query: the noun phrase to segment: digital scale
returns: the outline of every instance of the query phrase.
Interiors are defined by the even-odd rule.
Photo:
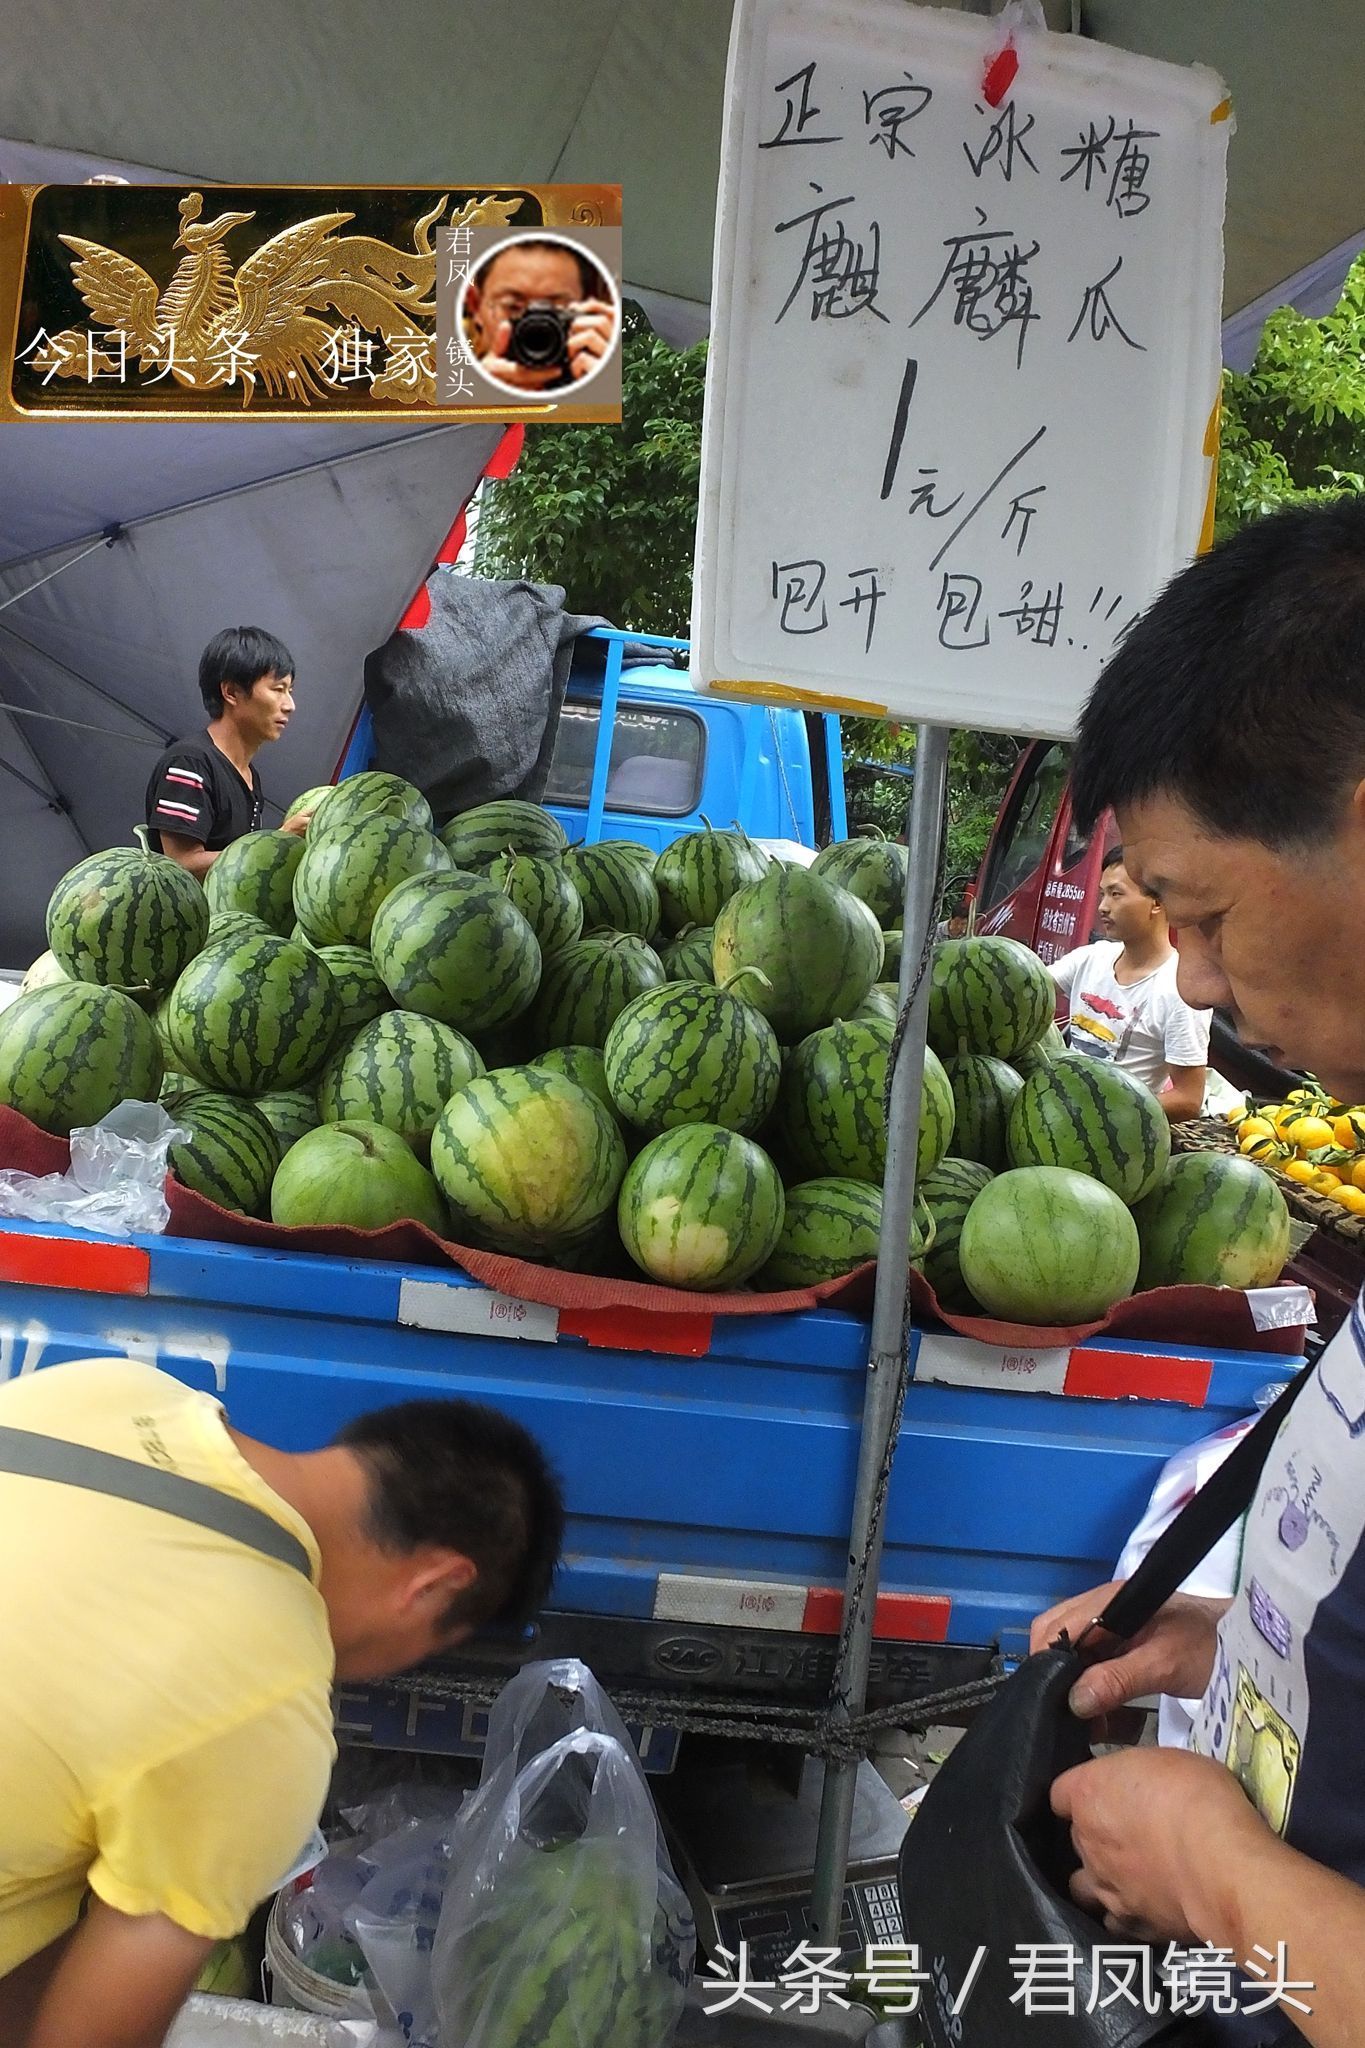
[[[806,1759],[795,1790],[757,1763],[707,1764],[658,1782],[656,1791],[676,1869],[695,1913],[699,1948],[713,1958],[722,1946],[735,1955],[744,1941],[750,1980],[777,1981],[790,1954],[800,1942],[814,1939],[811,1921],[813,1871],[824,1771],[822,1761]],[[859,1953],[868,1943],[895,1944],[903,1938],[895,1868],[908,1817],[876,1769],[864,1760],[857,1774],[852,1837],[838,1943],[842,1954]]]

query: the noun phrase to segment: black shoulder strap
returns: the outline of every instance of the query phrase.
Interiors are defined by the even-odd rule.
[[[145,1506],[214,1532],[311,1577],[311,1562],[304,1544],[265,1511],[200,1482],[100,1450],[18,1428],[0,1427],[0,1473],[51,1481]]]
[[[1154,1544],[1139,1566],[1097,1619],[1097,1625],[1120,1638],[1129,1638],[1145,1625],[1250,1504],[1275,1436],[1313,1371],[1306,1367],[1292,1379]]]

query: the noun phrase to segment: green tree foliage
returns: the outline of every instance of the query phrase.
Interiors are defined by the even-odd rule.
[[[950,909],[979,868],[1002,797],[1021,751],[1021,743],[1010,736],[959,729],[951,733],[949,747],[945,878]],[[886,773],[887,768],[914,770],[915,730],[871,720],[845,719],[841,722],[850,831],[872,824],[894,838],[904,833],[912,781],[903,773]]]
[[[1352,264],[1337,306],[1322,318],[1310,318],[1286,307],[1268,318],[1251,370],[1243,375],[1225,372],[1215,530],[1218,539],[1282,504],[1321,502],[1348,491],[1365,491],[1365,257]]]
[[[601,614],[617,625],[649,633],[686,635],[689,619],[694,538],[697,517],[706,344],[677,352],[654,334],[636,307],[627,304],[623,335],[623,417],[621,425],[527,427],[525,449],[510,479],[488,487],[481,508],[476,549],[479,574],[563,585],[572,610]]]

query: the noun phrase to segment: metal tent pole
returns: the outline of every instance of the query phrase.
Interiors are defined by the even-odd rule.
[[[860,1447],[848,1556],[843,1624],[848,1644],[842,1699],[835,1704],[834,1719],[843,1724],[865,1711],[883,1533],[884,1503],[878,1501],[879,1483],[887,1459],[905,1356],[905,1306],[929,992],[928,972],[909,1000],[921,959],[932,937],[946,792],[949,733],[945,727],[919,725],[907,835],[908,858],[899,985],[900,1010],[909,1007],[890,1088],[882,1218]],[[857,1762],[827,1759],[813,1882],[814,1933],[822,1946],[838,1947],[853,1816]]]

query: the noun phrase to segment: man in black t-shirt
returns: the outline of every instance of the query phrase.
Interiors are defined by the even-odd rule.
[[[292,655],[278,639],[257,626],[225,629],[207,645],[199,663],[199,687],[210,720],[205,734],[174,743],[159,759],[148,782],[145,820],[150,845],[202,879],[222,850],[261,824],[263,790],[253,760],[261,746],[282,736],[294,708]],[[308,813],[289,818],[283,829],[298,833],[307,829]]]

